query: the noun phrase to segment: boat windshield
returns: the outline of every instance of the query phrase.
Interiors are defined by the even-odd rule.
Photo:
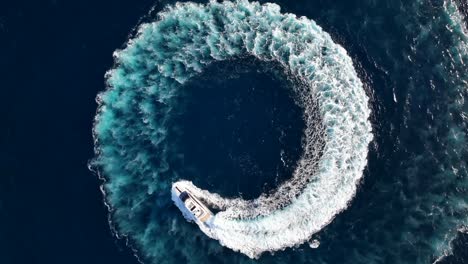
[[[181,202],[185,202],[189,197],[188,193],[185,191],[181,193],[180,192],[179,198],[183,201]]]

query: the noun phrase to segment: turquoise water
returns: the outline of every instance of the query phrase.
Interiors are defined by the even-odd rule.
[[[106,75],[108,89],[98,96],[99,107],[95,122],[96,157],[91,163],[104,181],[102,187],[110,213],[111,226],[118,237],[125,237],[140,259],[148,263],[254,262],[277,263],[291,262],[356,263],[431,263],[451,253],[451,242],[459,232],[466,233],[467,205],[466,95],[468,86],[468,36],[462,15],[451,1],[420,2],[368,1],[333,3],[263,3],[235,2],[170,5],[162,11],[157,8],[144,18],[124,48],[115,52],[115,65]],[[199,228],[185,220],[170,198],[170,185],[184,179],[195,193],[217,212],[214,229]],[[308,245],[315,240],[321,242],[317,250]]]

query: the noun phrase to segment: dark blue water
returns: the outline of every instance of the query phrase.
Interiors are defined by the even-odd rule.
[[[453,249],[441,263],[467,263],[467,234],[455,231],[466,224],[467,171],[466,125],[467,67],[456,60],[454,47],[467,44],[445,26],[450,23],[442,0],[420,3],[416,1],[279,1],[282,10],[313,19],[348,51],[370,98],[374,139],[371,144],[364,177],[350,206],[316,236],[322,244],[315,251],[305,245],[271,255],[267,253],[256,262],[221,246],[215,241],[207,238],[195,226],[185,222],[166,194],[152,193],[146,201],[148,208],[164,208],[156,214],[146,211],[132,219],[136,226],[123,226],[124,220],[113,218],[116,229],[138,233],[142,227],[157,222],[163,231],[175,221],[198,244],[175,250],[182,237],[162,232],[150,239],[165,245],[151,252],[133,240],[133,245],[147,262],[164,257],[170,263],[185,263],[190,253],[198,261],[218,263],[252,262],[279,263],[311,262],[324,263],[428,263],[440,257],[437,243],[450,244]],[[113,65],[112,53],[126,42],[131,31],[142,21],[151,21],[166,3],[120,1],[80,2],[50,1],[19,1],[14,3],[0,3],[0,113],[3,118],[0,141],[0,263],[138,263],[132,252],[109,228],[108,215],[99,186],[102,182],[88,168],[88,161],[95,157],[92,130],[97,107],[95,95],[106,88],[104,75]],[[182,156],[171,156],[168,163],[184,174],[177,177],[194,181],[198,186],[230,196],[241,196],[248,199],[269,191],[288,179],[302,151],[301,139],[303,130],[302,109],[296,105],[287,87],[292,84],[282,76],[237,61],[232,65],[215,65],[189,83],[173,120],[177,125],[170,143]],[[140,188],[136,182],[124,192],[131,199]],[[451,243],[454,233],[458,237]]]
[[[180,133],[173,133],[175,146],[181,148],[178,152],[183,154],[182,164],[175,165],[183,168],[182,174],[185,179],[193,180],[196,185],[233,197],[241,195],[247,199],[252,199],[276,187],[289,178],[302,151],[301,140],[304,127],[302,109],[296,105],[288,88],[289,83],[283,75],[280,79],[273,72],[258,71],[260,61],[250,61],[246,63],[242,60],[217,63],[206,69],[205,74],[189,82],[181,99],[184,106],[174,123],[183,123]]]

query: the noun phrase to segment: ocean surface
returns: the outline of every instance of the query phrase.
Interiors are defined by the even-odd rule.
[[[54,1],[0,2],[0,113],[3,118],[0,141],[0,263],[368,263],[468,263],[468,106],[468,3],[460,0],[402,1],[391,0],[230,2],[118,1]],[[171,199],[170,188],[175,181],[182,181],[216,212],[214,229],[207,230],[187,221]]]

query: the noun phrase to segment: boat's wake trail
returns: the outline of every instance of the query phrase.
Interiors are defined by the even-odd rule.
[[[120,196],[124,192],[138,188],[146,189],[147,194],[170,189],[171,180],[164,176],[169,171],[165,157],[168,148],[165,142],[168,132],[166,120],[175,105],[172,99],[187,80],[203,71],[206,66],[212,62],[252,56],[260,60],[279,64],[287,74],[297,81],[292,87],[296,102],[304,109],[305,129],[303,139],[303,153],[291,178],[271,193],[262,195],[255,200],[228,199],[198,188],[189,182],[179,182],[185,185],[200,199],[219,210],[210,229],[202,228],[205,233],[225,246],[254,258],[267,251],[276,251],[305,242],[326,225],[340,212],[345,209],[353,197],[366,164],[368,145],[372,137],[369,116],[368,99],[353,67],[352,61],[343,48],[332,41],[331,37],[311,20],[290,14],[282,14],[278,5],[240,1],[220,3],[212,2],[206,5],[189,4],[178,4],[163,11],[158,21],[142,25],[136,37],[130,41],[125,49],[116,53],[117,66],[108,75],[109,89],[99,96],[100,106],[96,121],[95,137],[103,148],[99,149],[100,160],[108,179],[105,188],[108,201],[118,215],[132,214],[146,197],[139,194],[124,201]],[[144,235],[133,237],[138,243],[146,244],[148,238]],[[137,233],[125,224],[117,223],[124,232]],[[115,158],[125,161],[118,164],[108,161]],[[121,209],[121,204],[131,208],[131,212]],[[155,152],[158,156],[156,161],[151,158]]]

